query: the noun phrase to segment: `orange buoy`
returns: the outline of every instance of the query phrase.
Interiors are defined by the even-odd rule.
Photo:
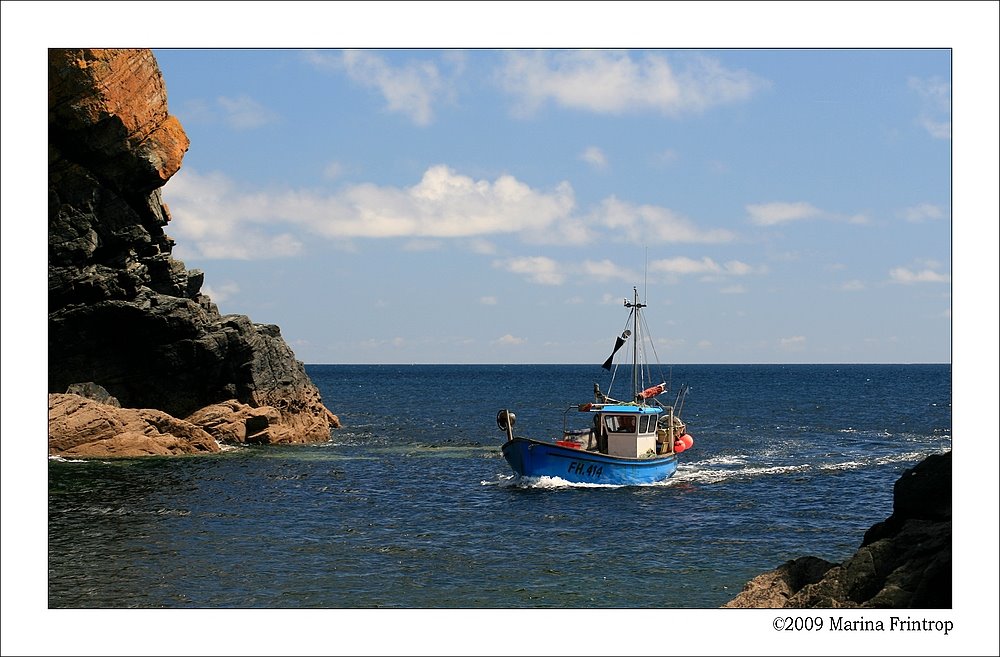
[[[685,433],[677,439],[684,444],[684,449],[690,449],[693,445],[693,437],[689,434]]]
[[[674,452],[679,453],[683,452],[687,448],[683,441],[679,439],[674,441]]]

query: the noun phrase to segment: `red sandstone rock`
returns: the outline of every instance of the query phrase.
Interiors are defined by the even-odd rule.
[[[126,185],[135,182],[151,189],[160,186],[179,170],[183,157],[189,146],[189,140],[177,119],[168,113],[166,87],[153,54],[149,49],[50,49],[49,54],[50,83],[49,88],[50,123],[62,131],[82,135],[93,153],[101,153],[109,162],[114,161],[119,184]]]
[[[209,433],[192,423],[179,420],[159,410],[119,408],[72,394],[48,394],[48,415],[49,455],[68,457],[128,457],[208,453],[221,451],[220,445]]]

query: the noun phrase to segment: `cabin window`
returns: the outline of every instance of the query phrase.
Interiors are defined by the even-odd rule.
[[[617,433],[635,433],[636,429],[636,417],[633,415],[606,415],[605,422],[608,432]]]
[[[649,415],[642,415],[640,418],[640,428],[639,433],[644,434],[649,432],[649,422],[652,416]]]

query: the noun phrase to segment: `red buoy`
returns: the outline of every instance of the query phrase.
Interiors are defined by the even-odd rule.
[[[693,445],[693,437],[686,433],[677,439],[684,444],[684,449],[690,449]]]

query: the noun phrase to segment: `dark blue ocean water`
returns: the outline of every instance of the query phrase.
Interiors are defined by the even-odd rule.
[[[564,408],[590,400],[594,381],[603,381],[599,366],[506,365],[312,365],[305,368],[343,424],[328,443],[306,446],[237,448],[212,456],[49,463],[48,598],[50,608],[715,608],[734,597],[749,579],[790,559],[808,554],[841,562],[857,549],[867,528],[891,514],[893,482],[925,456],[951,449],[951,365],[675,365],[671,382],[691,385],[683,413],[696,444],[682,455],[678,474],[666,483],[639,487],[579,487],[544,481],[528,485],[514,481],[499,449],[505,435],[495,427],[496,410],[506,407],[518,413],[518,434],[549,438],[562,428]]]

